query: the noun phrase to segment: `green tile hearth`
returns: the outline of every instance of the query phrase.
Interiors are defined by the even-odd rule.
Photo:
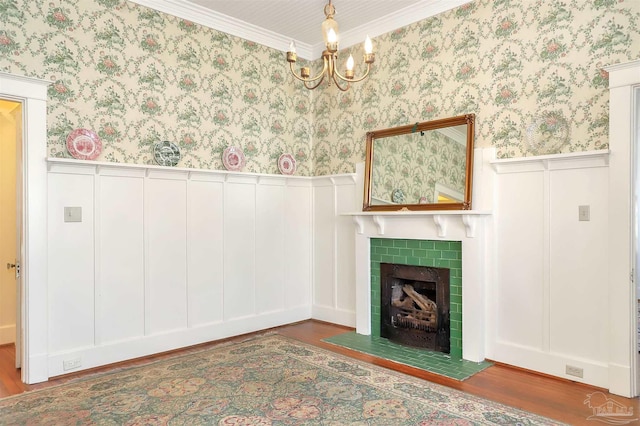
[[[485,361],[478,363],[452,357],[444,353],[400,345],[381,337],[361,335],[354,332],[348,332],[323,339],[323,341],[388,360],[407,365],[458,380],[464,380],[492,365],[492,363]]]

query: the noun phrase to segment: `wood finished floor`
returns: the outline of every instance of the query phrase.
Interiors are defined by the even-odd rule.
[[[353,330],[353,329],[311,320],[274,329],[280,334],[370,363],[392,369],[508,405],[573,425],[592,425],[597,422],[586,420],[593,412],[584,402],[588,394],[598,391],[627,407],[632,407],[634,413],[640,414],[640,402],[639,398],[629,399],[609,394],[606,390],[564,380],[545,376],[503,365],[494,365],[462,382],[438,375],[388,361],[323,342],[324,338]],[[0,397],[8,396],[63,383],[69,380],[120,367],[127,367],[145,364],[156,360],[205,348],[219,342],[214,342],[190,348],[152,356],[55,378],[45,383],[33,385],[25,385],[20,380],[19,370],[14,368],[15,352],[13,345],[0,346]],[[252,335],[245,335],[226,340],[243,340]]]

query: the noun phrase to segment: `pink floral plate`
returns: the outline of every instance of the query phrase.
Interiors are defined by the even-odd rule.
[[[74,130],[67,136],[66,143],[67,150],[73,158],[84,160],[95,160],[100,154],[102,150],[102,142],[94,131],[80,128]]]
[[[232,171],[238,171],[242,170],[246,163],[245,157],[243,152],[239,147],[230,146],[225,149],[223,153],[222,158],[223,164],[227,170]]]
[[[278,167],[281,174],[288,175],[294,175],[296,168],[296,164],[295,160],[291,154],[282,154],[278,160]]]

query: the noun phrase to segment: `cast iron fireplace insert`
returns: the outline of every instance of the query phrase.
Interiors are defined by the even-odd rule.
[[[380,330],[381,336],[397,343],[446,353],[450,353],[450,270],[446,268],[419,266],[385,263],[380,263],[381,289],[381,319]]]

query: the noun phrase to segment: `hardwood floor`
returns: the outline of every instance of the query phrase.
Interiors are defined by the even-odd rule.
[[[323,338],[353,330],[346,327],[310,320],[273,329],[281,334],[320,347],[377,365],[392,369],[511,406],[574,425],[595,424],[587,419],[593,412],[584,402],[592,392],[603,392],[606,396],[626,407],[631,407],[636,415],[640,414],[640,402],[639,398],[629,399],[609,394],[606,390],[564,380],[545,376],[504,365],[494,365],[462,382],[336,346],[322,341]],[[14,368],[15,349],[12,345],[0,346],[0,397],[3,397],[59,384],[72,379],[125,366],[141,365],[180,353],[184,353],[202,349],[220,342],[213,342],[189,348],[134,360],[55,378],[45,383],[34,385],[25,385],[20,380],[19,371]],[[243,340],[252,335],[233,337],[226,340]]]

